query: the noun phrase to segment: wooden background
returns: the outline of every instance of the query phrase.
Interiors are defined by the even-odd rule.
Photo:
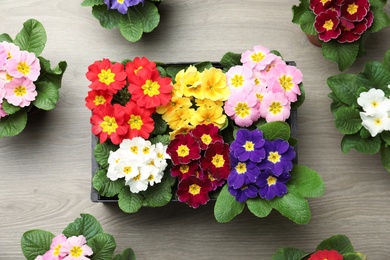
[[[0,139],[0,259],[24,259],[20,247],[20,239],[24,231],[37,228],[57,234],[81,213],[92,213],[101,223],[105,231],[114,235],[120,252],[126,247],[133,247],[138,259],[269,259],[275,250],[284,246],[298,247],[310,252],[322,240],[338,233],[349,235],[357,251],[365,252],[370,260],[390,260],[390,175],[382,168],[378,155],[363,155],[353,151],[344,155],[340,150],[341,134],[336,131],[329,107],[330,102],[326,80],[329,76],[339,73],[335,64],[323,58],[320,49],[311,45],[300,30],[299,26],[291,22],[292,16],[291,7],[299,0],[202,0],[172,0],[161,3],[161,21],[159,27],[135,44],[123,39],[118,30],[105,30],[91,14],[91,8],[80,6],[81,0],[22,0],[0,0],[0,33],[6,32],[14,37],[26,19],[34,18],[42,22],[47,31],[48,41],[43,56],[55,63],[66,59],[69,68],[64,76],[58,107],[54,110],[30,117],[26,130],[16,137]],[[299,109],[299,158],[301,163],[317,170],[326,182],[326,192],[323,197],[310,200],[312,219],[308,225],[300,226],[274,212],[265,219],[258,219],[247,211],[228,224],[218,224],[213,215],[213,202],[195,211],[183,204],[173,203],[158,209],[143,209],[138,213],[130,215],[121,212],[116,205],[97,204],[90,201],[91,164],[89,110],[83,105],[89,82],[85,77],[88,65],[102,58],[117,60],[142,56],[161,62],[218,61],[226,51],[243,52],[255,45],[261,45],[280,51],[286,60],[294,60],[303,73],[307,97],[305,104]],[[359,72],[367,60],[382,60],[385,52],[390,46],[390,27],[368,38],[366,55],[345,72],[350,73]],[[390,4],[385,7],[390,14]]]

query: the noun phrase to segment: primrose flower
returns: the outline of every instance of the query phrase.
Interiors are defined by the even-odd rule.
[[[138,106],[135,102],[130,101],[126,105],[124,109],[125,114],[127,122],[129,129],[127,134],[127,138],[131,139],[135,137],[139,136],[145,139],[149,138],[150,134],[154,129],[154,122],[152,116],[152,111]]]
[[[110,180],[115,181],[120,178],[124,177],[133,170],[136,169],[130,165],[132,161],[128,159],[128,152],[125,151],[125,149],[119,149],[116,151],[110,151],[109,157],[108,158],[108,162],[109,166],[107,172],[107,176]],[[130,166],[130,169],[125,167]],[[125,163],[122,162],[125,161]]]
[[[348,20],[352,22],[356,22],[361,21],[365,18],[370,8],[370,4],[368,0],[344,0],[340,10],[341,14],[341,16]]]
[[[200,150],[201,152],[200,147],[196,139],[189,134],[185,135],[181,134],[175,137],[175,139],[170,142],[167,149],[167,152],[170,156],[174,165],[183,164],[188,164],[190,161],[199,159],[201,157]]]
[[[237,125],[245,127],[252,125],[256,121],[260,118],[259,104],[258,99],[255,95],[252,95],[248,93],[242,92],[232,94],[229,98],[225,103],[224,107],[226,114],[234,120]]]
[[[226,83],[226,77],[224,73],[223,73],[221,69],[213,68],[209,68],[211,69],[205,69],[203,72],[202,82],[201,87],[205,99],[209,99],[213,101],[223,101],[227,100],[230,94],[230,91]]]
[[[86,238],[82,235],[78,236],[74,236],[70,237],[63,243],[60,252],[66,254],[66,256],[62,259],[65,260],[88,260],[89,258],[85,256],[91,256],[93,253],[92,249],[87,245],[86,244]]]
[[[343,18],[341,18],[341,33],[339,37],[337,39],[338,42],[343,43],[348,42],[350,43],[355,41],[359,39],[364,32],[372,25],[373,21],[373,14],[370,10],[362,21],[356,22],[351,22]]]
[[[185,107],[176,109],[168,119],[167,123],[172,130],[176,130],[180,128],[187,127],[189,124],[195,113],[195,110],[192,108],[183,108]]]
[[[207,170],[215,179],[220,180],[227,179],[230,170],[229,147],[229,145],[221,142],[216,142],[210,144],[205,152],[204,156],[200,159],[202,169]]]
[[[6,61],[7,71],[12,77],[19,78],[25,77],[33,81],[37,80],[37,79],[40,74],[40,66],[39,59],[36,57],[34,53],[29,52],[25,51],[20,51],[19,55],[15,57],[11,58]]]
[[[241,54],[241,60],[240,60],[243,65],[260,71],[265,69],[272,61],[273,60],[273,56],[268,54],[270,54],[270,50],[268,48],[261,46],[255,46],[254,45],[253,50],[248,50]]]
[[[2,104],[0,102],[0,119],[8,115],[2,108]]]
[[[326,10],[326,11],[321,13],[316,16],[314,26],[318,34],[319,39],[325,42],[327,42],[331,40],[331,39],[335,39],[341,34],[341,30],[339,26],[340,20],[337,11],[330,9]]]
[[[200,73],[195,66],[191,65],[186,69],[184,69],[180,71],[176,74],[175,78],[174,91],[177,96],[193,97],[197,98],[204,99],[204,94],[201,87],[202,81],[203,73]]]
[[[91,90],[88,93],[87,97],[85,98],[86,104],[87,107],[91,110],[99,106],[103,106],[106,104],[110,104],[112,100],[113,96],[108,93],[103,91]]]
[[[329,250],[323,249],[325,250],[317,250],[315,253],[311,254],[308,260],[321,260],[325,259],[334,260],[341,260],[345,259],[343,257],[338,251],[334,250]]]
[[[341,7],[338,6],[338,2],[340,1],[332,0],[310,0],[310,9],[317,15],[329,9],[337,10]]]
[[[249,67],[245,66],[235,66],[233,67],[232,67],[226,72],[227,84],[232,94],[233,93],[238,91],[240,92],[242,91],[247,92],[251,90],[255,82],[252,79],[253,73],[251,69]]]
[[[253,162],[261,162],[265,157],[265,151],[263,147],[265,143],[263,136],[263,134],[260,130],[256,130],[250,131],[246,129],[239,129],[236,134],[236,139],[232,142],[230,147],[231,155],[237,158],[241,161],[245,161],[249,160]]]
[[[257,100],[258,98],[258,102],[260,105],[262,101],[265,96],[269,94],[267,93],[271,92],[272,95],[272,92],[267,86],[255,85],[252,90],[249,94],[249,95],[256,96]]]
[[[259,193],[260,197],[264,199],[269,200],[273,199],[276,195],[276,197],[281,197],[287,193],[287,188],[285,184],[290,178],[290,177],[289,173],[284,173],[278,176],[275,175],[273,171],[269,168],[267,168],[263,171],[261,171],[256,182],[259,188]]]
[[[130,176],[129,177],[125,184],[129,186],[131,192],[134,193],[140,193],[138,192],[143,191],[147,190],[149,182],[148,177],[149,179],[150,173],[149,169],[143,169],[143,171],[140,170],[141,167],[140,166],[137,170],[137,172],[134,172],[134,174]]]
[[[4,70],[6,66],[4,65],[6,65],[6,61],[8,57],[8,53],[5,48],[3,44],[1,42],[0,44],[0,70]]]
[[[37,95],[36,87],[33,82],[29,79],[25,78],[15,78],[10,82],[5,84],[4,89],[5,87],[5,94],[4,96],[7,101],[11,104],[15,106],[25,107],[30,105],[31,102],[34,101]]]
[[[191,119],[190,123],[195,126],[201,124],[213,124],[219,127],[220,129],[225,123],[226,119],[226,115],[223,114],[223,108],[219,106],[215,105],[215,106],[211,108],[199,107],[195,112]]]
[[[291,171],[293,166],[292,161],[295,157],[295,153],[294,148],[290,146],[288,142],[282,139],[277,139],[271,141],[265,140],[264,148],[266,152],[265,159],[259,163],[259,168],[263,170],[263,169],[270,168],[274,172],[275,176],[279,176],[283,173]]]
[[[163,120],[168,121],[170,117],[174,114],[176,110],[181,108],[188,109],[192,106],[191,100],[190,99],[186,97],[172,96],[172,97],[169,103],[163,106],[160,106],[155,109],[157,113],[162,115]]]
[[[380,111],[386,111],[390,110],[390,99],[389,99],[385,97],[385,93],[381,90],[372,88],[367,92],[362,92],[357,100],[357,102],[363,109],[366,113],[364,114],[371,115],[372,115]]]
[[[209,179],[200,179],[194,176],[185,179],[179,182],[177,191],[176,193],[180,202],[184,202],[188,204],[191,208],[197,208],[201,205],[206,204],[209,200],[209,193],[212,189],[212,185]]]
[[[19,46],[15,45],[15,44],[3,41],[3,42],[0,43],[4,50],[7,54],[6,60],[10,59],[15,58],[19,56],[21,51],[20,50]]]
[[[249,160],[243,162],[239,160],[236,157],[232,156],[230,157],[231,163],[231,170],[227,180],[228,180],[228,185],[234,188],[234,189],[238,189],[240,188],[245,184],[251,183],[255,183],[260,171],[257,164]]]
[[[67,241],[67,237],[65,235],[61,234],[52,239],[52,242],[50,246],[50,250],[47,251],[42,257],[43,260],[54,260],[63,259],[63,258],[66,254],[63,252],[61,252],[62,244]]]
[[[370,115],[366,114],[368,113],[360,112],[360,116],[362,120],[362,124],[370,133],[372,137],[374,137],[378,134],[385,130],[390,132],[390,118],[388,112],[389,111],[383,112],[379,111],[375,113]]]
[[[297,101],[297,95],[301,95],[300,89],[298,85],[302,82],[303,75],[302,75],[301,71],[294,66],[291,66],[283,64],[279,64],[272,69],[267,75],[267,80],[269,85],[273,92],[283,92],[288,101],[293,102]]]
[[[191,176],[195,176],[197,172],[201,170],[199,166],[199,164],[197,160],[193,161],[188,164],[184,164],[174,165],[171,169],[171,176],[173,177],[177,177],[179,181],[190,177]]]
[[[137,75],[140,70],[145,69],[153,70],[157,70],[157,68],[155,62],[150,61],[145,57],[139,58],[141,57],[136,57],[132,60],[134,61],[128,62],[126,64],[126,73],[128,77],[129,82],[133,84],[134,78],[137,78]]]
[[[223,142],[223,140],[222,136],[218,133],[219,129],[216,125],[210,124],[201,124],[199,125],[198,125],[190,132],[192,136],[194,136],[198,142],[202,150],[206,150],[209,145],[216,142]]]
[[[105,4],[107,5],[109,9],[115,9],[122,14],[126,14],[128,10],[129,7],[137,5],[140,3],[144,3],[144,0],[105,0]],[[110,3],[111,1],[111,5]]]
[[[291,105],[290,103],[284,95],[283,93],[279,92],[275,93],[270,93],[263,98],[261,103],[260,104],[260,111],[261,117],[265,118],[267,122],[280,121],[285,121],[290,115]]]
[[[258,196],[258,188],[255,184],[251,183],[247,183],[242,186],[238,188],[237,189],[232,186],[228,186],[228,190],[235,198],[238,202],[242,202],[242,203],[246,201],[250,198],[254,198]]]

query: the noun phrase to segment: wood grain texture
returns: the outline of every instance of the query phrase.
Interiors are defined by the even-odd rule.
[[[123,39],[118,31],[103,29],[92,15],[90,8],[80,6],[81,1],[57,0],[48,1],[32,0],[15,1],[1,0],[0,31],[14,36],[21,28],[24,21],[32,17],[41,21],[47,30],[48,40],[43,56],[55,63],[67,59],[68,69],[64,76],[59,104],[55,110],[38,114],[30,118],[26,129],[18,137],[0,139],[0,259],[24,259],[19,245],[21,236],[27,230],[37,228],[59,233],[81,213],[92,213],[102,224],[104,229],[116,237],[118,253],[130,245],[135,251],[138,259],[232,259],[269,259],[277,248],[288,246],[311,250],[322,240],[338,233],[349,235],[356,249],[367,254],[370,260],[390,260],[390,176],[382,167],[378,156],[360,154],[353,151],[344,155],[340,149],[341,134],[336,131],[329,107],[327,77],[339,73],[335,64],[323,58],[320,49],[310,44],[297,25],[291,23],[292,16],[291,7],[299,0],[254,0],[236,1],[194,0],[190,1],[176,0],[164,1],[161,5],[161,21],[159,27],[136,43],[130,43]],[[241,52],[250,49],[255,45],[263,45],[281,52],[286,60],[293,60],[303,72],[307,98],[298,115],[300,144],[299,149],[299,162],[317,170],[326,182],[326,193],[323,197],[309,200],[313,218],[307,226],[299,226],[275,213],[265,219],[257,219],[247,211],[228,224],[219,224],[214,220],[212,203],[194,211],[183,204],[173,203],[159,209],[143,209],[137,214],[129,215],[121,212],[116,205],[98,204],[90,202],[90,138],[89,111],[83,106],[89,81],[84,76],[89,64],[104,57],[113,60],[145,56],[161,62],[218,61],[226,51]],[[390,46],[390,27],[367,39],[367,54],[345,72],[355,73],[361,70],[365,61],[382,59],[384,53]],[[385,10],[390,13],[389,3]]]

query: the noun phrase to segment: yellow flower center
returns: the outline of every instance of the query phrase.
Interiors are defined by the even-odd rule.
[[[149,181],[155,180],[154,179],[154,175],[150,174],[152,175],[149,175],[148,180]]]
[[[257,78],[255,78],[254,81],[255,85],[257,85],[261,83],[261,81]]]
[[[246,152],[247,151],[253,151],[254,149],[254,143],[250,141],[246,141],[246,142],[243,146]]]
[[[347,10],[347,12],[351,15],[355,14],[358,10],[358,5],[357,5],[354,3],[350,4],[349,3]]]
[[[323,28],[324,28],[328,31],[333,29],[334,24],[332,20],[330,19],[326,21],[325,22],[323,26]]]
[[[223,167],[225,162],[225,161],[222,155],[221,154],[217,154],[213,156],[212,161],[213,165],[217,168]]]
[[[320,0],[320,2],[321,2],[323,6],[330,1],[332,0]]]
[[[26,64],[28,63],[25,62],[19,62],[16,68],[18,72],[23,73],[21,74],[26,75],[30,73],[30,66]]]
[[[130,151],[134,154],[138,154],[138,147],[136,146],[132,146],[131,148],[130,146]]]
[[[246,163],[244,162],[239,162],[235,168],[238,174],[242,174],[246,173],[247,169],[246,168]]]
[[[62,244],[58,244],[58,245],[54,247],[53,254],[55,256],[59,256],[61,252],[60,253],[61,245]]]
[[[238,102],[234,109],[235,110],[235,114],[241,117],[242,118],[243,118],[249,115],[250,113],[250,108],[246,102]]]
[[[12,57],[10,50],[7,54],[7,59],[11,59]]]
[[[82,248],[79,246],[73,246],[70,250],[70,256],[74,257],[78,257],[82,256],[82,252],[83,252]]]
[[[14,90],[15,95],[17,96],[21,96],[21,97],[27,94],[27,90],[26,87],[25,87],[21,85],[19,86],[17,86]]]
[[[136,181],[140,180],[141,176],[140,172],[137,176],[133,177],[133,180]]]
[[[143,125],[143,122],[141,116],[137,115],[134,115],[132,114],[129,119],[128,124],[129,124],[131,129],[135,129],[140,130]]]
[[[187,165],[181,165],[180,168],[180,172],[183,174],[187,173],[189,170],[189,166]]]
[[[94,100],[95,101],[93,101],[96,106],[104,104],[106,102],[106,98],[105,100],[104,96],[100,95],[97,96],[96,95]]]
[[[257,53],[253,53],[251,56],[252,61],[254,62],[258,62],[262,61],[265,57],[265,55],[261,52],[255,52]]]
[[[111,69],[106,70],[102,69],[98,76],[100,82],[106,84],[107,86],[111,84],[111,83],[115,81],[114,79],[115,77],[115,73],[111,72]]]
[[[242,75],[239,75],[235,74],[233,78],[231,80],[232,85],[237,88],[242,86],[244,83],[244,79]]]
[[[120,4],[123,4],[124,0],[118,0],[116,1]]]
[[[178,146],[178,148],[176,152],[177,152],[178,156],[183,157],[185,157],[189,155],[189,153],[190,149],[185,145],[182,145]]]
[[[280,102],[275,101],[273,102],[272,103],[269,108],[269,112],[273,113],[274,115],[282,112],[282,109],[283,107]]]
[[[149,97],[153,97],[153,96],[161,94],[159,90],[160,86],[157,81],[147,80],[143,86],[141,87],[143,90],[145,95],[148,95]]]
[[[13,78],[14,77],[9,74],[7,72],[5,77],[6,81],[9,81],[7,82],[12,81]]]
[[[291,89],[294,85],[293,80],[292,82],[292,77],[290,76],[284,75],[280,77],[279,78],[279,82],[282,87],[284,90],[285,91],[290,91]]]
[[[264,96],[263,94],[259,93],[256,94],[257,99],[261,102],[263,100]]]
[[[205,144],[208,145],[210,144],[212,140],[211,136],[207,134],[203,134],[201,137],[201,141]]]
[[[122,171],[126,174],[128,174],[132,172],[132,167],[131,166],[127,166],[123,168],[125,169]]]
[[[375,118],[374,123],[379,126],[380,124],[381,126],[382,122],[381,118]]]
[[[276,184],[277,180],[275,177],[271,176],[270,175],[267,179],[267,182],[268,186],[271,186]]]
[[[160,152],[159,153],[158,151],[157,156],[159,159],[163,159],[164,158],[164,154]]]
[[[196,184],[193,184],[189,186],[189,190],[188,192],[193,195],[198,195],[200,192],[201,188],[200,186]]]
[[[150,152],[150,148],[148,147],[144,147],[143,150],[142,150],[144,154],[149,154]]]
[[[269,161],[275,164],[275,163],[280,162],[281,155],[278,155],[280,154],[276,151],[277,152],[270,152],[268,158],[267,157],[268,161]]]
[[[378,102],[376,101],[372,101],[371,104],[375,109],[378,105]]]
[[[106,116],[103,118],[103,122],[100,123],[100,127],[102,127],[102,131],[108,133],[108,135],[109,135],[114,132],[116,132],[117,127],[118,129],[118,124],[116,123],[116,119],[114,117]]]

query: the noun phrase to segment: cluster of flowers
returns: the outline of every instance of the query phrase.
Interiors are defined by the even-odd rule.
[[[114,181],[120,178],[125,178],[125,184],[129,186],[132,193],[138,193],[147,189],[149,185],[152,186],[156,183],[160,183],[163,176],[165,168],[167,167],[167,160],[169,156],[166,152],[167,147],[160,143],[155,144],[151,144],[151,142],[140,137],[135,137],[132,139],[127,139],[123,140],[119,147],[119,149],[114,152],[110,150],[110,155],[108,160],[109,166],[107,176],[110,180]]]
[[[34,101],[37,95],[36,87],[33,82],[37,80],[40,73],[40,66],[39,59],[34,55],[36,54],[26,51],[21,51],[19,47],[13,43],[1,42],[0,45],[0,118],[7,116],[7,113],[2,108],[3,99],[14,106],[23,107],[29,106],[32,101]]]
[[[86,260],[91,259],[85,256],[91,256],[93,253],[92,249],[86,244],[87,242],[85,237],[81,235],[79,236],[74,236],[67,238],[63,233],[53,238],[50,248],[44,255],[35,257],[35,260],[72,260],[76,259],[81,260]]]
[[[236,200],[240,202],[244,202],[250,198],[260,197],[267,200],[271,200],[276,196],[280,197],[287,193],[286,183],[290,178],[290,172],[293,167],[292,161],[295,157],[295,153],[294,149],[287,141],[280,139],[270,141],[263,138],[263,133],[259,130],[250,131],[246,129],[239,129],[236,134],[236,138],[230,146],[231,171],[228,177],[228,189],[231,194],[235,196]]]
[[[118,10],[119,13],[126,14],[127,12],[129,7],[137,5],[140,3],[144,4],[144,0],[104,0],[104,2],[107,6],[109,10],[110,9]]]
[[[287,65],[280,57],[270,52],[270,50],[262,46],[255,46],[253,50],[249,50],[241,54],[241,63],[244,65],[232,66],[226,74],[227,84],[231,93],[226,102],[224,107],[226,114],[234,120],[236,124],[242,127],[246,127],[257,121],[260,117],[265,118],[266,122],[279,121],[284,121],[290,116],[291,102],[297,101],[297,96],[301,94],[299,86],[302,80],[302,72],[294,66]]]
[[[218,132],[218,127],[213,124],[200,124],[186,134],[177,134],[168,146],[167,151],[171,158],[173,165],[171,169],[171,175],[178,178],[178,182],[177,194],[179,201],[188,203],[189,206],[196,208],[209,202],[209,193],[215,190],[224,184],[229,174],[230,169],[229,150],[229,145],[224,143],[222,136]]]
[[[345,259],[343,257],[338,251],[334,250],[329,250],[323,249],[325,250],[319,250],[309,256],[308,260],[319,260],[328,259],[337,260],[341,260]]]
[[[172,140],[176,134],[183,132],[187,132],[200,124],[213,124],[221,128],[225,123],[227,118],[223,111],[223,103],[228,97],[230,92],[226,84],[226,77],[221,69],[214,68],[206,69],[202,72],[199,72],[196,67],[191,65],[186,70],[182,70],[177,73],[175,77],[175,84],[173,85],[172,98],[168,104],[160,107],[156,110],[162,117],[173,131],[171,135]]]
[[[362,92],[357,100],[358,103],[362,108],[364,112],[360,112],[360,116],[362,120],[362,124],[370,133],[372,137],[374,137],[383,131],[390,131],[390,99],[386,97],[384,92],[379,89],[372,88],[367,92]]]
[[[151,116],[155,113],[156,107],[168,104],[171,98],[172,85],[170,77],[161,77],[154,63],[145,58],[140,58],[136,57],[132,62],[126,62],[126,71],[123,64],[119,63],[112,63],[107,58],[101,61],[97,61],[88,67],[88,71],[85,76],[92,82],[89,86],[92,90],[88,92],[88,95],[85,100],[88,108],[92,110],[92,116],[90,121],[92,125],[92,133],[99,137],[101,144],[109,138],[112,143],[117,145],[121,143],[123,139],[131,139],[138,136],[148,140],[150,134],[154,129],[154,122]],[[125,104],[121,105],[116,99],[122,100],[118,95],[127,97]]]
[[[370,4],[369,0],[310,0],[310,7],[316,16],[314,26],[318,34],[320,40],[327,42],[334,38],[341,43],[349,42],[350,43],[358,40],[361,36],[373,23],[373,14],[370,10]]]

